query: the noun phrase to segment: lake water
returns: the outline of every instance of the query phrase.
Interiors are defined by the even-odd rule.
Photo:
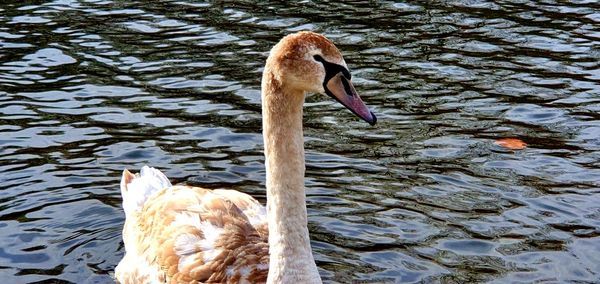
[[[120,235],[124,219],[119,188],[120,173],[125,167],[136,171],[146,163],[162,170],[175,182],[186,182],[211,188],[228,187],[246,192],[265,202],[260,106],[260,77],[269,48],[286,34],[304,29],[324,33],[340,47],[352,72],[356,88],[380,120],[373,128],[325,96],[309,96],[304,110],[307,163],[306,185],[312,246],[323,279],[329,283],[533,283],[600,283],[600,5],[596,0],[562,1],[361,1],[303,2],[229,1],[210,2],[184,1],[3,1],[0,5],[0,278],[5,283],[110,283],[112,271],[124,253]],[[493,143],[501,138],[518,138],[529,145],[523,150],[509,150]]]

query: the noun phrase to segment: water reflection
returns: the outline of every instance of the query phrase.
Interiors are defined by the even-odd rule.
[[[161,169],[176,182],[188,182],[209,187],[225,186],[244,191],[264,201],[264,179],[260,111],[260,74],[269,49],[283,34],[306,29],[325,33],[343,50],[359,92],[381,120],[376,129],[366,126],[336,104],[320,96],[308,97],[305,114],[309,222],[315,254],[323,278],[329,282],[488,282],[495,283],[548,281],[593,283],[598,281],[600,240],[600,129],[599,6],[593,1],[558,2],[554,1],[321,2],[287,3],[229,1],[214,3],[175,1],[157,3],[101,1],[49,1],[38,5],[14,1],[0,4],[0,233],[0,272],[9,283],[41,282],[104,283],[124,252],[119,239],[123,221],[118,184],[121,170],[149,164]],[[505,150],[494,143],[495,139],[517,136],[530,146],[522,151]]]

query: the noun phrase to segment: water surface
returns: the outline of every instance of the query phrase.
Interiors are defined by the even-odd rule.
[[[312,245],[322,277],[329,283],[466,283],[600,282],[600,15],[598,1],[414,1],[406,2],[346,1],[292,3],[241,1],[204,2],[190,1],[3,1],[0,5],[0,278],[7,283],[110,283],[112,271],[124,253],[120,235],[124,219],[118,183],[123,168],[138,169],[146,163],[162,170],[175,182],[186,182],[213,188],[228,187],[243,191],[265,201],[260,108],[260,76],[268,51],[283,35],[303,29],[324,33],[338,45],[350,67],[357,90],[380,119],[376,127],[371,127],[325,96],[309,96],[305,109],[307,168],[306,185]],[[525,150],[512,151],[493,144],[499,138],[518,138],[529,144]]]

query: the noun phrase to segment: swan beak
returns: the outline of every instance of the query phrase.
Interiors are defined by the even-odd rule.
[[[357,93],[350,80],[349,80],[340,72],[328,80],[324,85],[326,93],[330,96],[334,98],[343,105],[350,110],[356,115],[367,122],[371,125],[375,125],[377,121],[376,117],[368,108]]]

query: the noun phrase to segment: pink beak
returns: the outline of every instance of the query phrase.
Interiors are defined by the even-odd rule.
[[[334,98],[343,105],[350,110],[356,115],[366,121],[371,125],[375,125],[377,121],[376,117],[368,108],[357,93],[351,82],[343,76],[341,72],[340,72],[327,81],[325,85],[325,89],[326,93]]]

